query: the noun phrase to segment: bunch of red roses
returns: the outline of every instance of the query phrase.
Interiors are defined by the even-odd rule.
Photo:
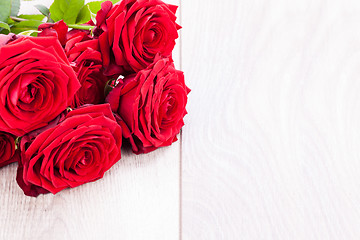
[[[175,14],[177,7],[158,0],[124,0],[114,5],[109,1],[103,3],[95,18],[83,26],[90,26],[91,30],[71,29],[62,21],[40,24],[38,37],[23,36],[11,34],[0,36],[0,167],[18,161],[17,182],[26,195],[33,196],[50,192],[54,194],[64,189],[97,180],[121,158],[121,147],[123,142],[128,142],[135,154],[147,153],[160,147],[170,145],[177,140],[176,136],[184,124],[183,119],[186,113],[187,94],[191,91],[185,85],[183,72],[176,70],[171,57],[180,26],[175,23]]]

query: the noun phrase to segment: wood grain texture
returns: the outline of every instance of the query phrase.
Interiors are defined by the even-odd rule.
[[[136,156],[129,152],[123,152],[121,160],[99,181],[87,184],[74,189],[65,190],[55,196],[48,194],[35,198],[25,197],[15,180],[16,172],[16,164],[0,169],[0,239],[10,240],[15,239],[23,240],[30,239],[125,239],[161,239],[168,240],[179,239],[179,208],[180,140],[169,147],[160,149],[147,155]],[[49,6],[51,1],[39,1],[22,2],[21,13],[29,14],[37,12],[33,4],[43,4]],[[174,57],[176,65],[180,65],[180,46],[178,45],[174,51]],[[168,3],[179,4],[177,0],[172,0]]]
[[[199,0],[195,1],[182,1],[182,64],[191,91],[182,144],[183,167],[182,180],[183,239],[211,240],[236,239],[360,239],[360,41],[360,3],[356,0],[337,1],[333,0],[228,0],[220,1]]]

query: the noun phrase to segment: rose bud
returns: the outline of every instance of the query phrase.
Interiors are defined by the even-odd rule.
[[[14,162],[18,161],[18,153],[16,150],[15,142],[16,138],[16,137],[8,133],[2,132],[0,132],[0,168]]]
[[[20,143],[21,155],[17,175],[17,182],[27,196],[38,196],[39,194],[51,192],[53,195],[66,188],[73,188],[83,184],[97,180],[103,177],[104,173],[112,167],[121,157],[122,132],[121,127],[117,124],[108,104],[101,105],[87,105],[69,112],[65,115],[61,115],[48,126],[41,130],[27,134],[22,139]]]
[[[150,152],[160,147],[171,145],[177,138],[176,136],[184,124],[183,119],[186,113],[187,94],[191,91],[185,85],[183,72],[176,70],[173,63],[167,58],[156,61],[146,69],[139,72],[135,75],[131,75],[124,78],[108,95],[106,101],[110,103],[113,112],[118,114],[118,123],[123,127],[123,137],[127,139],[131,144],[134,153],[138,154]]]
[[[154,62],[155,57],[158,53],[163,57],[170,57],[175,44],[175,40],[179,37],[177,31],[181,27],[175,23],[177,6],[167,4],[159,0],[147,0],[143,1],[137,0],[124,0],[114,5],[109,1],[102,3],[101,7],[96,16],[96,27],[93,35],[99,39],[100,46],[103,57],[103,62],[105,70],[105,74],[109,76],[121,74],[125,74],[137,72],[145,68],[149,65]]]
[[[70,65],[62,48],[58,40],[53,37],[21,37],[1,47],[0,48],[0,130],[11,133],[17,136],[21,136],[33,130],[44,126],[68,107],[72,102],[75,92],[80,88],[80,84],[73,69]]]

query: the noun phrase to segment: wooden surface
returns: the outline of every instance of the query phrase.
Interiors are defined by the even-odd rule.
[[[360,239],[360,25],[360,2],[356,0],[225,0],[221,1],[183,0],[180,7],[182,31],[176,54],[177,66],[185,70],[186,80],[191,90],[185,127],[180,141],[171,147],[162,149],[152,154],[136,157],[124,152],[123,158],[101,181],[63,192],[56,196],[46,195],[36,199],[24,197],[14,181],[16,165],[0,170],[0,239],[180,239],[188,240],[287,239]],[[29,7],[23,7],[21,11],[30,13]],[[181,212],[178,206],[181,192]]]
[[[189,113],[183,133],[182,150],[183,239],[225,240],[232,239],[360,239],[360,2],[356,0],[233,0],[213,1],[198,0],[194,1],[182,1],[182,64],[192,91],[188,107]]]

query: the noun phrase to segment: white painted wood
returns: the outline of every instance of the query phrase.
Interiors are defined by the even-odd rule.
[[[99,181],[81,186],[77,188],[64,191],[55,196],[49,194],[33,198],[24,196],[21,190],[17,185],[15,180],[16,172],[16,164],[0,169],[0,239],[17,239],[21,240],[32,239],[127,239],[161,239],[168,240],[179,239],[179,208],[180,140],[169,147],[160,149],[147,155],[136,156],[128,152],[124,152],[121,160]],[[32,6],[39,3],[49,6],[49,1],[33,1],[31,2],[22,2],[21,12],[28,14],[37,12]],[[180,65],[180,46],[178,45],[174,52],[175,65]],[[168,3],[178,4],[177,0],[172,0]]]
[[[360,62],[360,2],[356,0],[222,0],[197,0],[193,1],[182,1],[182,63],[191,92],[182,144],[183,168],[182,181],[183,239],[212,240],[253,239],[360,239]]]

